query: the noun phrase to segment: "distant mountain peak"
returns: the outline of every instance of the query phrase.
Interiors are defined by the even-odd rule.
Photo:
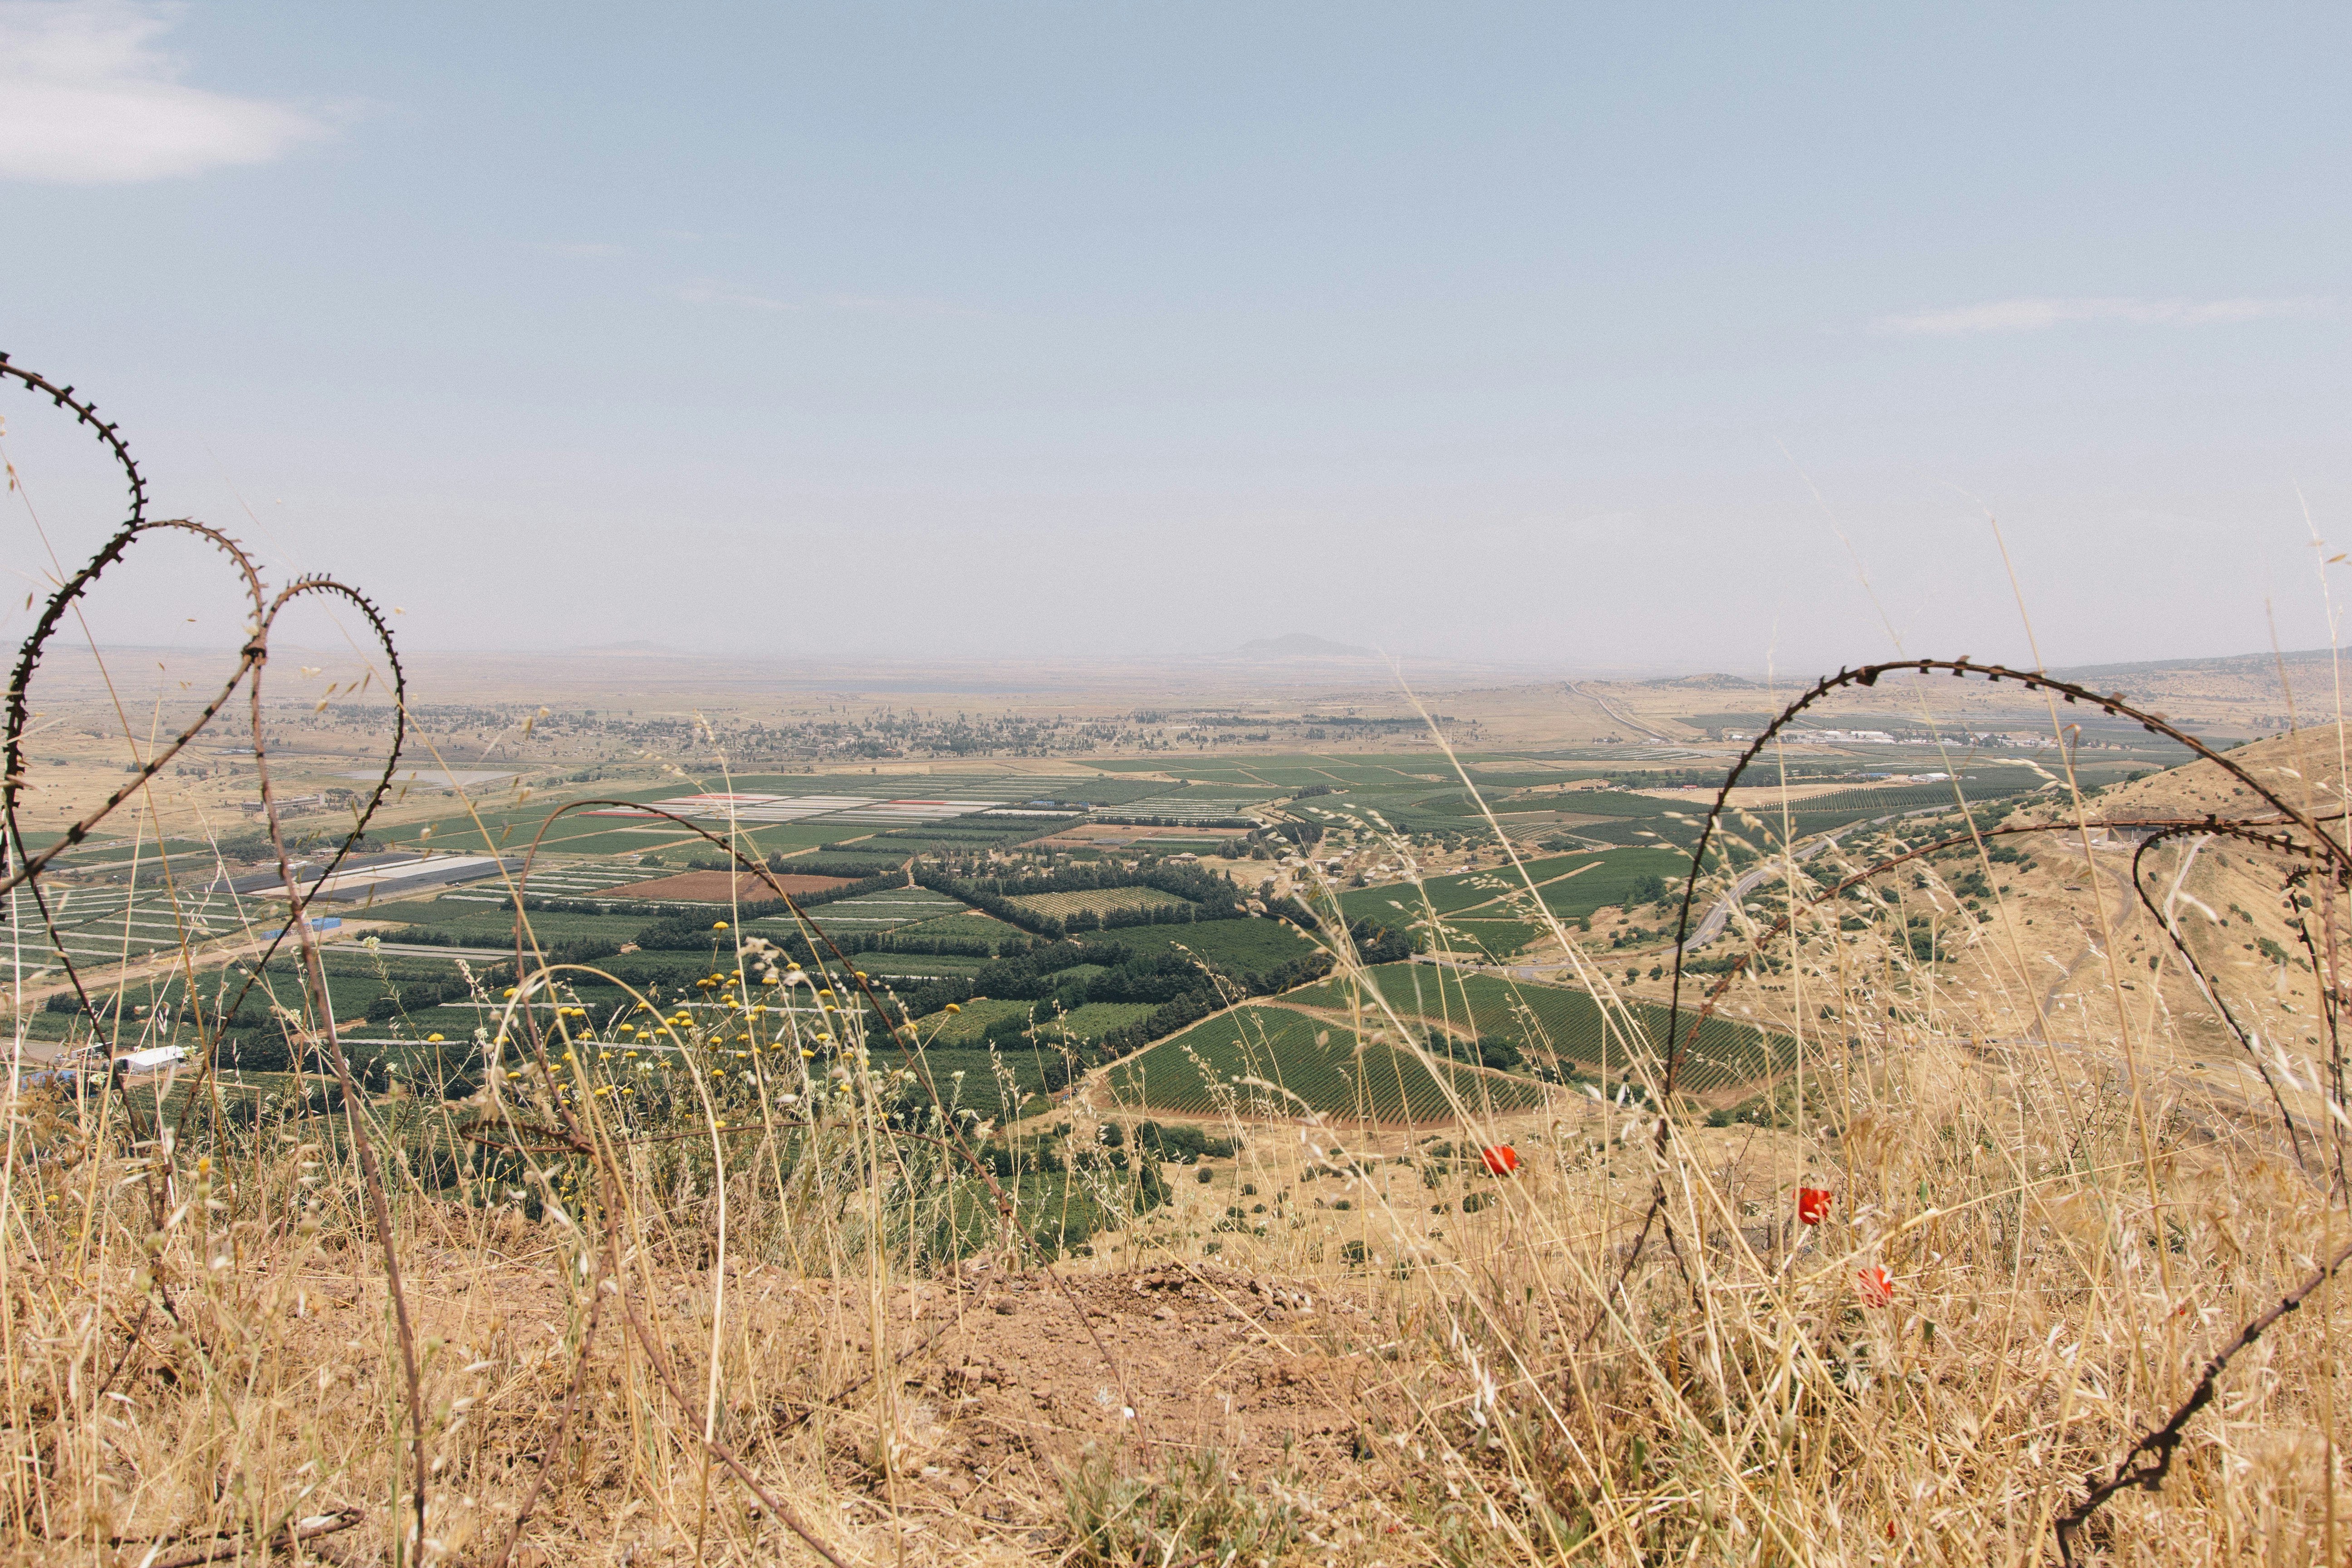
[[[1235,651],[1241,657],[1264,659],[1341,657],[1355,658],[1372,657],[1372,650],[1300,632],[1294,632],[1277,637],[1251,639]]]

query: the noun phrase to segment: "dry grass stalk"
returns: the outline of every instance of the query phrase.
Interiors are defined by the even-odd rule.
[[[1780,912],[1732,923],[1759,956],[1706,1000],[1802,1041],[1749,1124],[1715,1125],[1679,1091],[1680,1039],[1659,1039],[1555,920],[1558,950],[1611,1009],[1626,1099],[1565,1093],[1533,1114],[1457,1100],[1443,1134],[1332,1117],[1226,1118],[1234,1161],[1098,1237],[1093,1257],[1042,1260],[1020,1181],[998,1179],[989,1141],[1017,1164],[1036,1144],[957,1115],[921,1059],[878,1052],[895,1005],[831,962],[797,977],[734,927],[714,974],[731,1006],[658,1025],[679,1066],[659,1092],[571,1002],[587,970],[548,963],[519,908],[515,992],[493,998],[479,1095],[457,1106],[362,1093],[339,1049],[313,948],[296,1025],[334,1064],[341,1107],[322,1113],[307,1095],[257,1111],[206,1070],[192,1086],[28,1082],[20,1010],[0,1204],[0,1531],[16,1560],[152,1567],[290,1552],[342,1561],[1082,1563],[2031,1563],[2068,1548],[2132,1563],[2336,1562],[2338,1363],[2328,1270],[2347,1254],[2336,928],[2344,906],[2341,735],[2334,771],[2297,737],[2208,765],[2258,795],[2231,859],[2178,836],[2134,868],[2171,890],[2137,911],[2094,906],[2098,982],[2050,988],[2025,929],[2064,907],[2051,876],[1969,916],[1950,884],[1997,837],[1972,821],[1932,847],[1799,865],[1759,819],[1725,824],[1747,853],[1783,858]],[[1341,946],[1330,954],[1367,1020],[1427,1058],[1425,1033]],[[2245,982],[2181,898],[2300,953]],[[2028,827],[2103,876],[2093,804],[2075,797]],[[768,973],[788,992],[842,999],[838,1013],[758,1014]],[[1052,1114],[1076,1126],[1131,1117],[1094,1086]],[[11,695],[10,769],[19,773],[29,658]],[[2242,1083],[2193,1078],[2231,1051],[2252,1057]],[[1800,1186],[1835,1194],[1820,1224],[1799,1223]],[[1469,1152],[1507,1142],[1518,1164],[1497,1178]],[[1071,1173],[1121,1202],[1108,1161]],[[19,843],[11,885],[40,889]]]

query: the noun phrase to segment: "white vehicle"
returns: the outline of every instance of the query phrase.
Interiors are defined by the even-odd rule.
[[[137,1073],[151,1072],[186,1060],[187,1051],[180,1046],[164,1046],[128,1054],[119,1059],[127,1071]]]

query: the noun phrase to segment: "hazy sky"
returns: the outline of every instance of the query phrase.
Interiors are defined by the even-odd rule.
[[[781,655],[1192,655],[1294,629],[1425,657],[1803,670],[1885,654],[1883,610],[1909,651],[2022,656],[2016,601],[1984,518],[1998,513],[2053,663],[2243,650],[2326,640],[2310,529],[2352,549],[2347,433],[2352,15],[2338,6],[1787,6],[88,5],[0,5],[0,351],[79,384],[136,438],[163,510],[194,513],[255,539],[275,571],[333,568],[403,606],[420,647],[559,647],[629,639]],[[21,394],[3,395],[8,448],[60,553],[86,554],[116,514],[113,484]],[[100,627],[121,637],[179,628],[187,555],[128,574]],[[44,561],[13,497],[5,563],[23,578]]]

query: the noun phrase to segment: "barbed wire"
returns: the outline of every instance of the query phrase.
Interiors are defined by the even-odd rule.
[[[1778,714],[1736,758],[1704,819],[1678,907],[1672,994],[1666,1022],[1664,1072],[1655,1149],[1664,1157],[1674,1132],[1670,1097],[1678,1066],[1730,984],[1770,942],[1794,927],[1793,907],[1758,936],[1706,996],[1688,1034],[1678,1033],[1691,918],[1706,855],[1740,777],[1796,717],[1835,692],[1873,686],[1890,674],[1948,672],[1954,678],[2014,682],[2131,721],[2214,764],[2252,794],[2275,815],[2116,822],[2070,821],[1984,828],[1975,822],[1958,781],[1954,781],[1955,805],[1969,831],[1884,858],[1808,901],[1812,909],[1905,863],[1945,850],[2005,835],[2118,828],[2156,829],[2136,847],[2129,876],[2134,891],[2179,952],[2201,991],[2232,1033],[2269,1089],[2300,1164],[2307,1165],[2294,1119],[2255,1042],[2223,1001],[2168,912],[2157,907],[2141,872],[2154,846],[2190,833],[2227,837],[2287,860],[2283,898],[2317,871],[2330,891],[2352,885],[2352,848],[2324,832],[2322,823],[2345,823],[2347,812],[2319,815],[2297,808],[2237,761],[2118,692],[2104,692],[2047,674],[1963,658],[1907,659],[1868,665],[1822,678]],[[2189,1420],[2210,1401],[2231,1358],[2304,1301],[2352,1258],[2347,1246],[2210,1358],[2190,1394],[2164,1423],[2143,1435],[2107,1477],[2089,1477],[2084,1496],[2054,1521],[2061,1558],[2073,1564],[2074,1538],[2110,1497],[2129,1487],[2156,1491],[2166,1478]],[[2305,951],[2310,954],[2330,1047],[2329,1102],[2340,1121],[2345,1077],[2340,1041],[2341,985],[2321,955],[2297,905],[2290,902]],[[1616,1284],[1622,1291],[1654,1226],[1663,1220],[1671,1244],[1672,1223],[1661,1174]],[[2071,752],[2064,753],[2071,792],[2081,799]],[[2339,1136],[2337,1193],[2344,1191]]]
[[[128,1089],[117,1007],[112,1022],[94,1002],[43,884],[47,871],[141,793],[245,689],[262,816],[288,910],[284,922],[267,941],[233,997],[224,989],[208,1024],[198,1003],[191,1010],[202,1063],[182,1107],[179,1139],[200,1106],[212,1106],[224,1031],[289,939],[297,950],[310,1019],[300,1027],[297,1062],[322,1056],[336,1082],[387,1280],[409,1431],[411,1542],[424,1541],[430,1473],[426,1414],[413,1312],[404,1286],[386,1182],[332,1006],[309,909],[359,846],[389,797],[411,727],[405,671],[386,616],[366,593],[328,574],[304,574],[272,593],[252,555],[229,533],[192,519],[149,520],[147,483],[124,437],[71,387],[0,357],[0,376],[42,396],[95,434],[126,476],[129,514],[84,564],[55,584],[16,657],[0,721],[0,896],[22,891],[29,900],[108,1066],[102,1085],[142,1140],[151,1134]],[[132,777],[37,850],[28,841],[22,808],[33,787],[26,762],[32,683],[59,628],[110,569],[151,534],[193,535],[221,554],[243,587],[248,609],[234,668],[191,719],[132,763]],[[393,725],[373,786],[322,864],[297,867],[289,849],[274,777],[264,689],[273,636],[282,615],[300,601],[331,600],[357,614],[385,668]],[[789,910],[823,971],[820,943],[894,1037],[904,1027],[817,921],[811,920],[766,867],[695,823],[655,811],[720,847],[770,886]],[[829,1561],[841,1559],[766,1489],[727,1447],[699,1430],[694,1438]],[[176,1140],[160,1139],[141,1173],[156,1230],[165,1229],[167,1174]],[[1013,1224],[1013,1204],[951,1118],[945,1118],[958,1153],[994,1192],[1009,1235],[1042,1249]],[[659,1343],[624,1289],[623,1316],[632,1335],[680,1401]],[[516,888],[518,981],[527,948],[552,973],[528,933],[523,889],[545,830],[562,812],[543,823]],[[1061,1290],[1125,1385],[1125,1373],[1062,1280]],[[548,1065],[536,1016],[526,1011],[525,1033],[543,1071]],[[568,1152],[597,1150],[575,1124],[566,1139]],[[621,1239],[608,1226],[601,1256],[617,1257]],[[589,1348],[583,1342],[572,1377],[575,1395]],[[168,1289],[159,1280],[154,1294],[176,1319]],[[923,1083],[938,1104],[940,1092],[924,1062]],[[620,1173],[604,1163],[600,1179],[614,1183]]]
[[[341,1089],[353,1146],[383,1256],[410,1417],[415,1528],[420,1540],[426,1516],[427,1454],[421,1373],[409,1308],[402,1283],[385,1180],[358,1108],[359,1096],[332,1014],[318,942],[307,914],[308,907],[360,844],[390,794],[409,733],[406,678],[390,626],[380,607],[365,593],[329,574],[304,574],[272,594],[253,557],[233,536],[189,518],[149,520],[147,482],[118,426],[100,418],[95,405],[72,387],[13,363],[0,353],[0,380],[16,382],[91,431],[121,469],[129,493],[128,517],[82,566],[56,584],[22,645],[12,670],[0,727],[0,895],[22,889],[31,900],[72,989],[110,1064],[106,1084],[139,1127],[118,1058],[119,1037],[104,1033],[105,1016],[91,1002],[81,969],[65,945],[42,879],[58,857],[83,844],[100,825],[140,794],[182,751],[208,728],[241,688],[248,694],[253,753],[262,810],[289,915],[248,971],[235,1000],[217,1006],[209,1027],[196,1008],[196,1036],[205,1059],[182,1113],[182,1133],[216,1072],[219,1037],[289,936],[297,947],[314,1021],[301,1049],[306,1056],[315,1047],[325,1058]],[[221,554],[241,584],[250,607],[235,668],[190,721],[133,764],[131,780],[112,791],[100,805],[71,821],[55,841],[36,851],[28,844],[21,807],[31,787],[26,755],[32,682],[60,626],[111,568],[146,536],[174,533],[194,537]],[[1664,1027],[1660,1107],[1668,1112],[1682,1065],[1729,988],[1769,943],[1791,931],[1800,912],[1793,896],[1790,908],[1759,933],[1701,1000],[1686,1032],[1681,1028],[1688,937],[1708,849],[1727,834],[1721,823],[1732,792],[1747,771],[1796,718],[1830,696],[1855,688],[1868,689],[1889,675],[1946,672],[1954,678],[2017,682],[2029,691],[2048,691],[2071,705],[2090,704],[2107,716],[2124,718],[2211,763],[2251,792],[2275,815],[2152,819],[2125,823],[2082,821],[1981,827],[1970,822],[1968,832],[1885,857],[1804,901],[1809,911],[1901,865],[1959,847],[2007,836],[2095,828],[2152,830],[2135,851],[2130,876],[2134,891],[2172,941],[2205,995],[2236,1037],[2268,1088],[2300,1162],[2303,1158],[2301,1133],[2254,1040],[2228,1007],[2167,910],[2159,909],[2148,890],[2142,867],[2156,846],[2189,835],[2222,836],[2289,862],[2287,898],[2316,872],[2330,891],[2352,885],[2352,849],[2329,836],[2321,825],[2344,821],[2344,813],[2321,816],[2298,808],[2238,763],[2156,713],[2134,704],[2121,693],[2105,693],[2041,672],[1962,658],[1906,659],[1873,664],[1823,677],[1776,716],[1735,759],[1700,826],[1678,906],[1672,986]],[[393,708],[393,727],[374,784],[321,868],[297,869],[288,848],[272,774],[263,690],[273,633],[283,612],[298,603],[314,598],[337,602],[358,615],[386,665]],[[2231,1356],[2290,1311],[2347,1259],[2341,1253],[2311,1279],[2252,1323],[2210,1362],[2191,1395],[2165,1425],[2140,1439],[2107,1479],[2090,1481],[2088,1495],[2059,1521],[2060,1550],[2071,1562],[2073,1537],[2107,1497],[2129,1485],[2155,1489],[2166,1475],[2186,1424],[2210,1398]],[[725,850],[740,868],[767,884],[799,928],[814,958],[821,942],[843,974],[853,975],[874,1017],[894,1037],[910,1024],[903,1014],[898,1018],[817,922],[811,919],[764,865],[698,825],[640,803],[579,801],[562,806],[542,824],[514,886],[517,910],[516,959],[519,982],[528,955],[549,968],[530,934],[523,904],[529,876],[548,827],[566,812],[600,805],[627,805],[673,821]],[[2294,905],[2300,939],[2312,961],[2331,1043],[2339,1040],[2340,990],[2299,907]],[[731,1451],[698,1434],[704,1447],[789,1522],[813,1548],[831,1558],[831,1551],[765,1490]],[[992,1190],[1010,1237],[1037,1245],[1011,1223],[1013,1203],[950,1118],[953,1152]],[[555,1131],[566,1151],[593,1157],[604,1183],[619,1179],[609,1154],[559,1105],[565,1127]],[[625,1321],[668,1384],[667,1364],[625,1289],[621,1300]],[[1660,1185],[1619,1277],[1621,1289],[1641,1255],[1643,1244],[1665,1206]],[[542,1071],[550,1070],[536,1014],[522,1011],[525,1037]],[[2331,1048],[2335,1094],[2340,1099],[2343,1077],[2340,1045]],[[160,1220],[162,1195],[152,1167],[146,1173],[149,1199]],[[619,1273],[616,1255],[599,1260],[599,1280]],[[1657,1132],[1661,1153],[1673,1131],[1670,1114],[1662,1116]],[[921,1061],[923,1082],[936,1102],[940,1097],[927,1061]],[[1965,813],[1970,805],[1955,781],[1955,808]],[[1090,1335],[1094,1328],[1073,1297],[1069,1302]],[[1120,1363],[1096,1342],[1116,1371]],[[606,1236],[605,1247],[618,1247],[617,1237]]]

